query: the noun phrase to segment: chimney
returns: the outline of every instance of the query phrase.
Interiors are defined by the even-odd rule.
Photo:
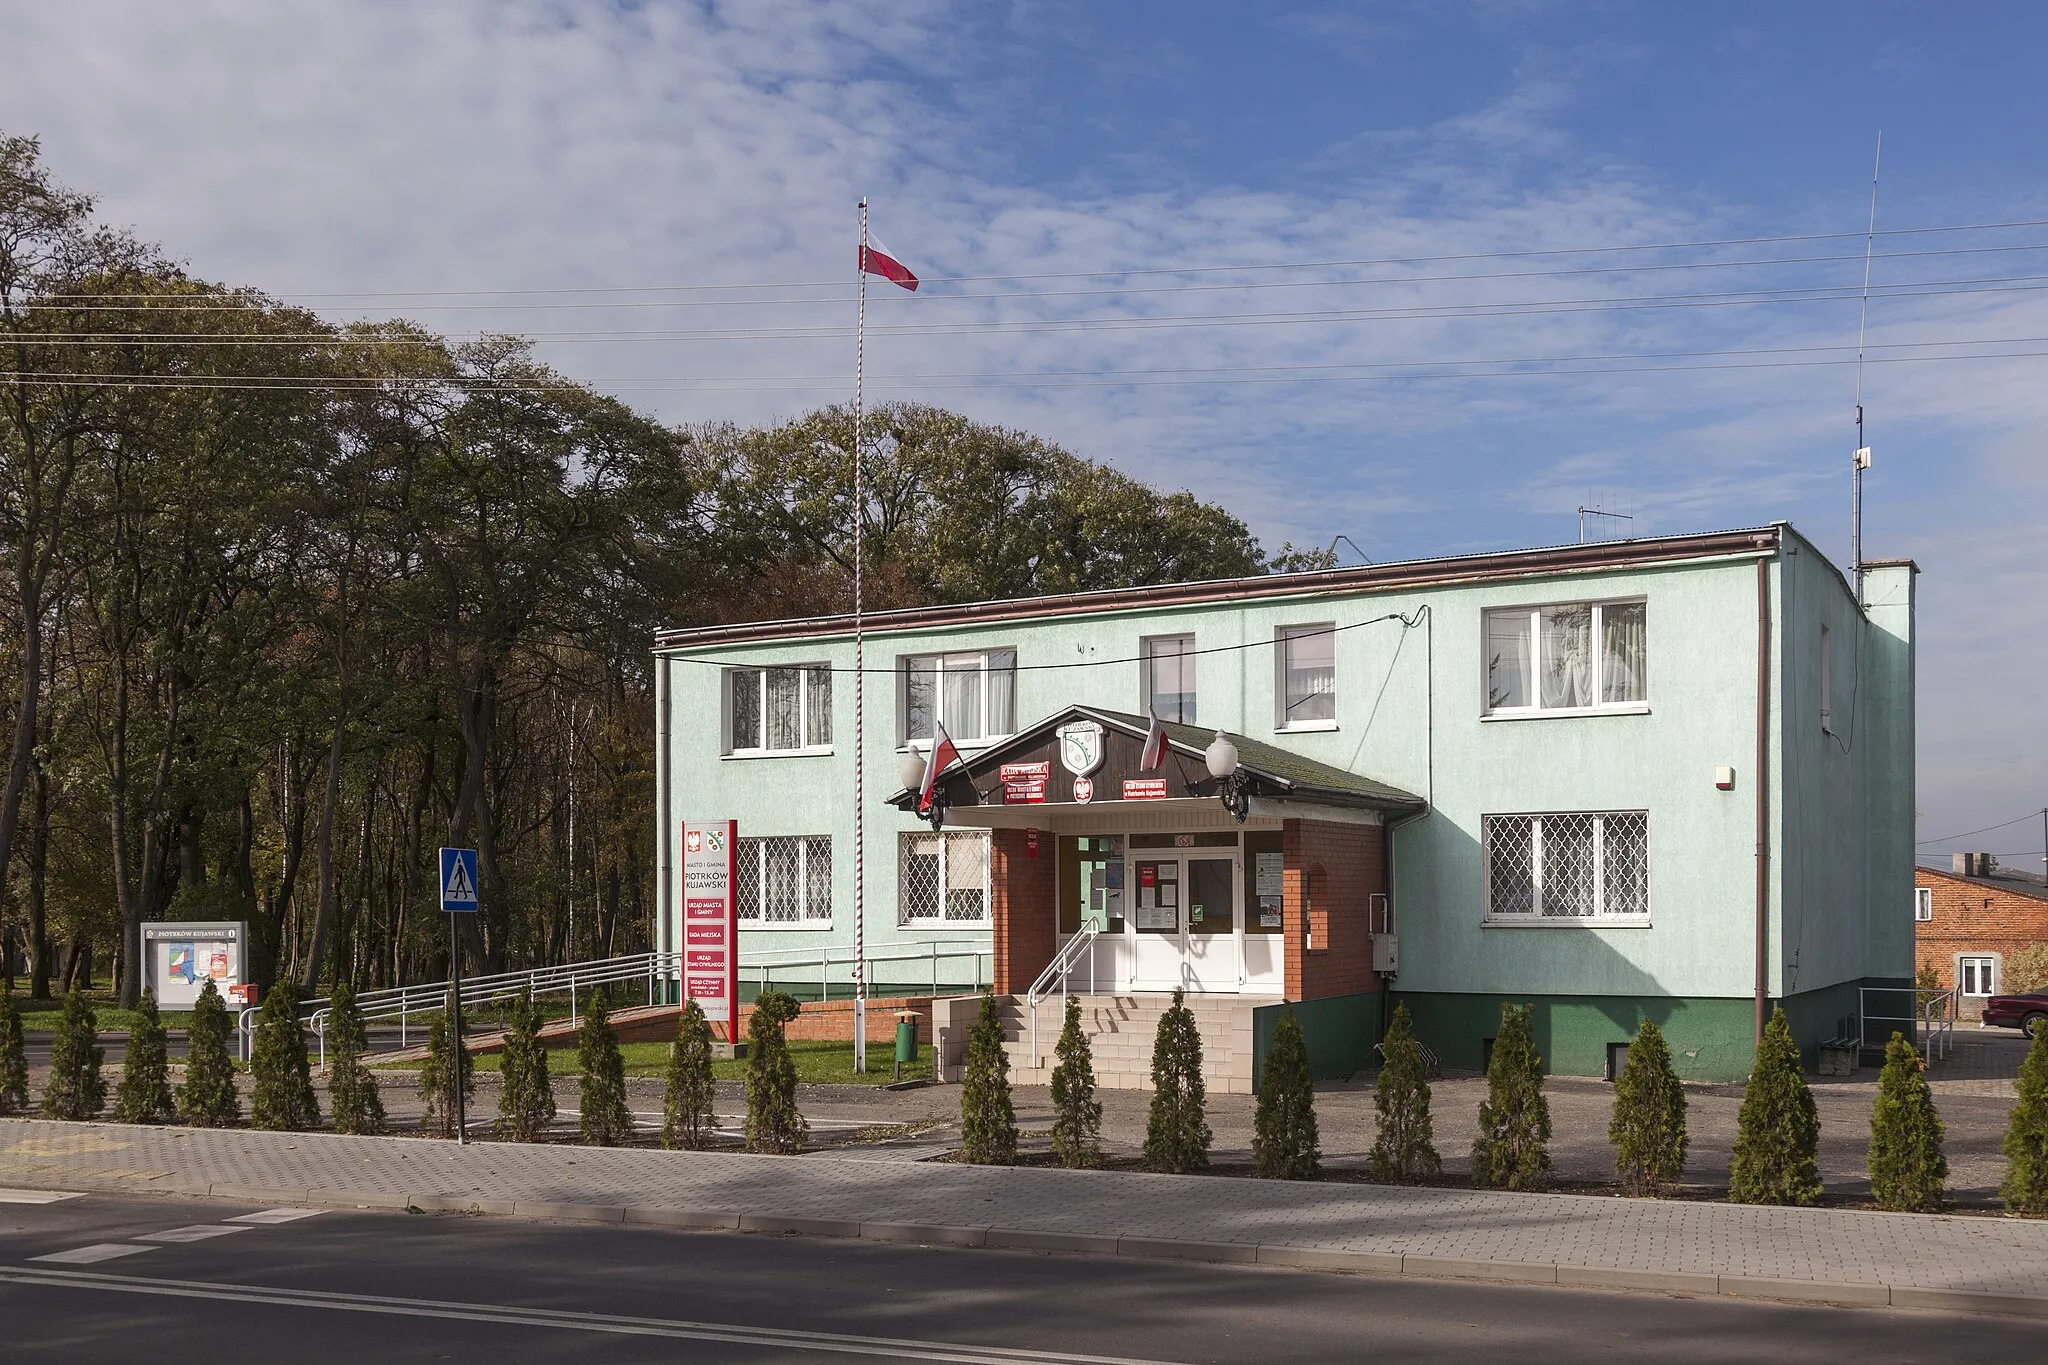
[[[1974,877],[1990,877],[1997,865],[1995,858],[1991,854],[1980,852],[1952,853],[1952,870],[1955,875]]]

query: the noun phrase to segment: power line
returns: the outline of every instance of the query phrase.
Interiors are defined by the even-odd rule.
[[[2047,812],[2037,809],[2003,823],[1954,835],[1938,838],[1918,841],[1915,847],[1923,847],[1929,844],[1950,842],[1984,833],[2003,829],[2022,822],[2032,820]]]

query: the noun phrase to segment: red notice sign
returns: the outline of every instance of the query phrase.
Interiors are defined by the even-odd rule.
[[[1049,778],[1050,762],[1002,764],[998,770],[1006,804],[1035,804],[1044,802],[1046,784]]]
[[[737,828],[734,820],[684,823],[683,828],[681,919],[678,945],[684,954],[683,991],[685,1000],[695,999],[709,1022],[724,1024],[727,1041],[732,1040],[737,983],[738,952],[736,910],[734,903]]]
[[[1125,779],[1122,783],[1122,799],[1129,800],[1167,799],[1167,784],[1164,778],[1154,779]]]

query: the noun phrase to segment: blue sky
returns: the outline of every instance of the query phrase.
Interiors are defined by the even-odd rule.
[[[0,0],[16,61],[0,91],[0,129],[41,134],[56,170],[206,275],[307,299],[336,317],[408,314],[446,330],[533,334],[551,363],[676,421],[765,419],[845,397],[854,199],[872,197],[877,231],[933,283],[874,295],[871,376],[877,390],[1032,429],[1141,476],[1232,505],[1270,545],[1350,537],[1377,559],[1569,541],[1589,497],[1655,534],[1788,519],[1844,557],[1861,243],[1874,138],[1885,133],[1881,229],[2048,220],[2038,54],[2048,48],[2048,11],[2028,5],[1847,5],[946,3],[939,0],[606,5],[517,0],[309,3]],[[2048,648],[2040,559],[2048,278],[2047,227],[1880,237],[1867,389],[1873,447],[1865,550],[1922,563],[1921,813],[1923,837],[1974,829],[2048,803],[2039,694]],[[2039,837],[2020,826],[1963,842],[2019,855]],[[1838,236],[1674,251],[1612,248],[1801,235]]]

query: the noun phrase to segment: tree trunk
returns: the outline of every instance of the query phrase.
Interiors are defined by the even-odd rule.
[[[309,949],[301,981],[302,988],[309,993],[319,980],[335,916],[336,904],[334,837],[347,723],[347,682],[344,676],[336,722],[331,736],[322,808],[317,835],[317,855],[318,900]]]
[[[38,764],[35,779],[35,801],[29,855],[28,932],[30,999],[47,1000],[51,998],[52,967],[47,914],[47,878],[50,823],[49,779],[46,771]]]

